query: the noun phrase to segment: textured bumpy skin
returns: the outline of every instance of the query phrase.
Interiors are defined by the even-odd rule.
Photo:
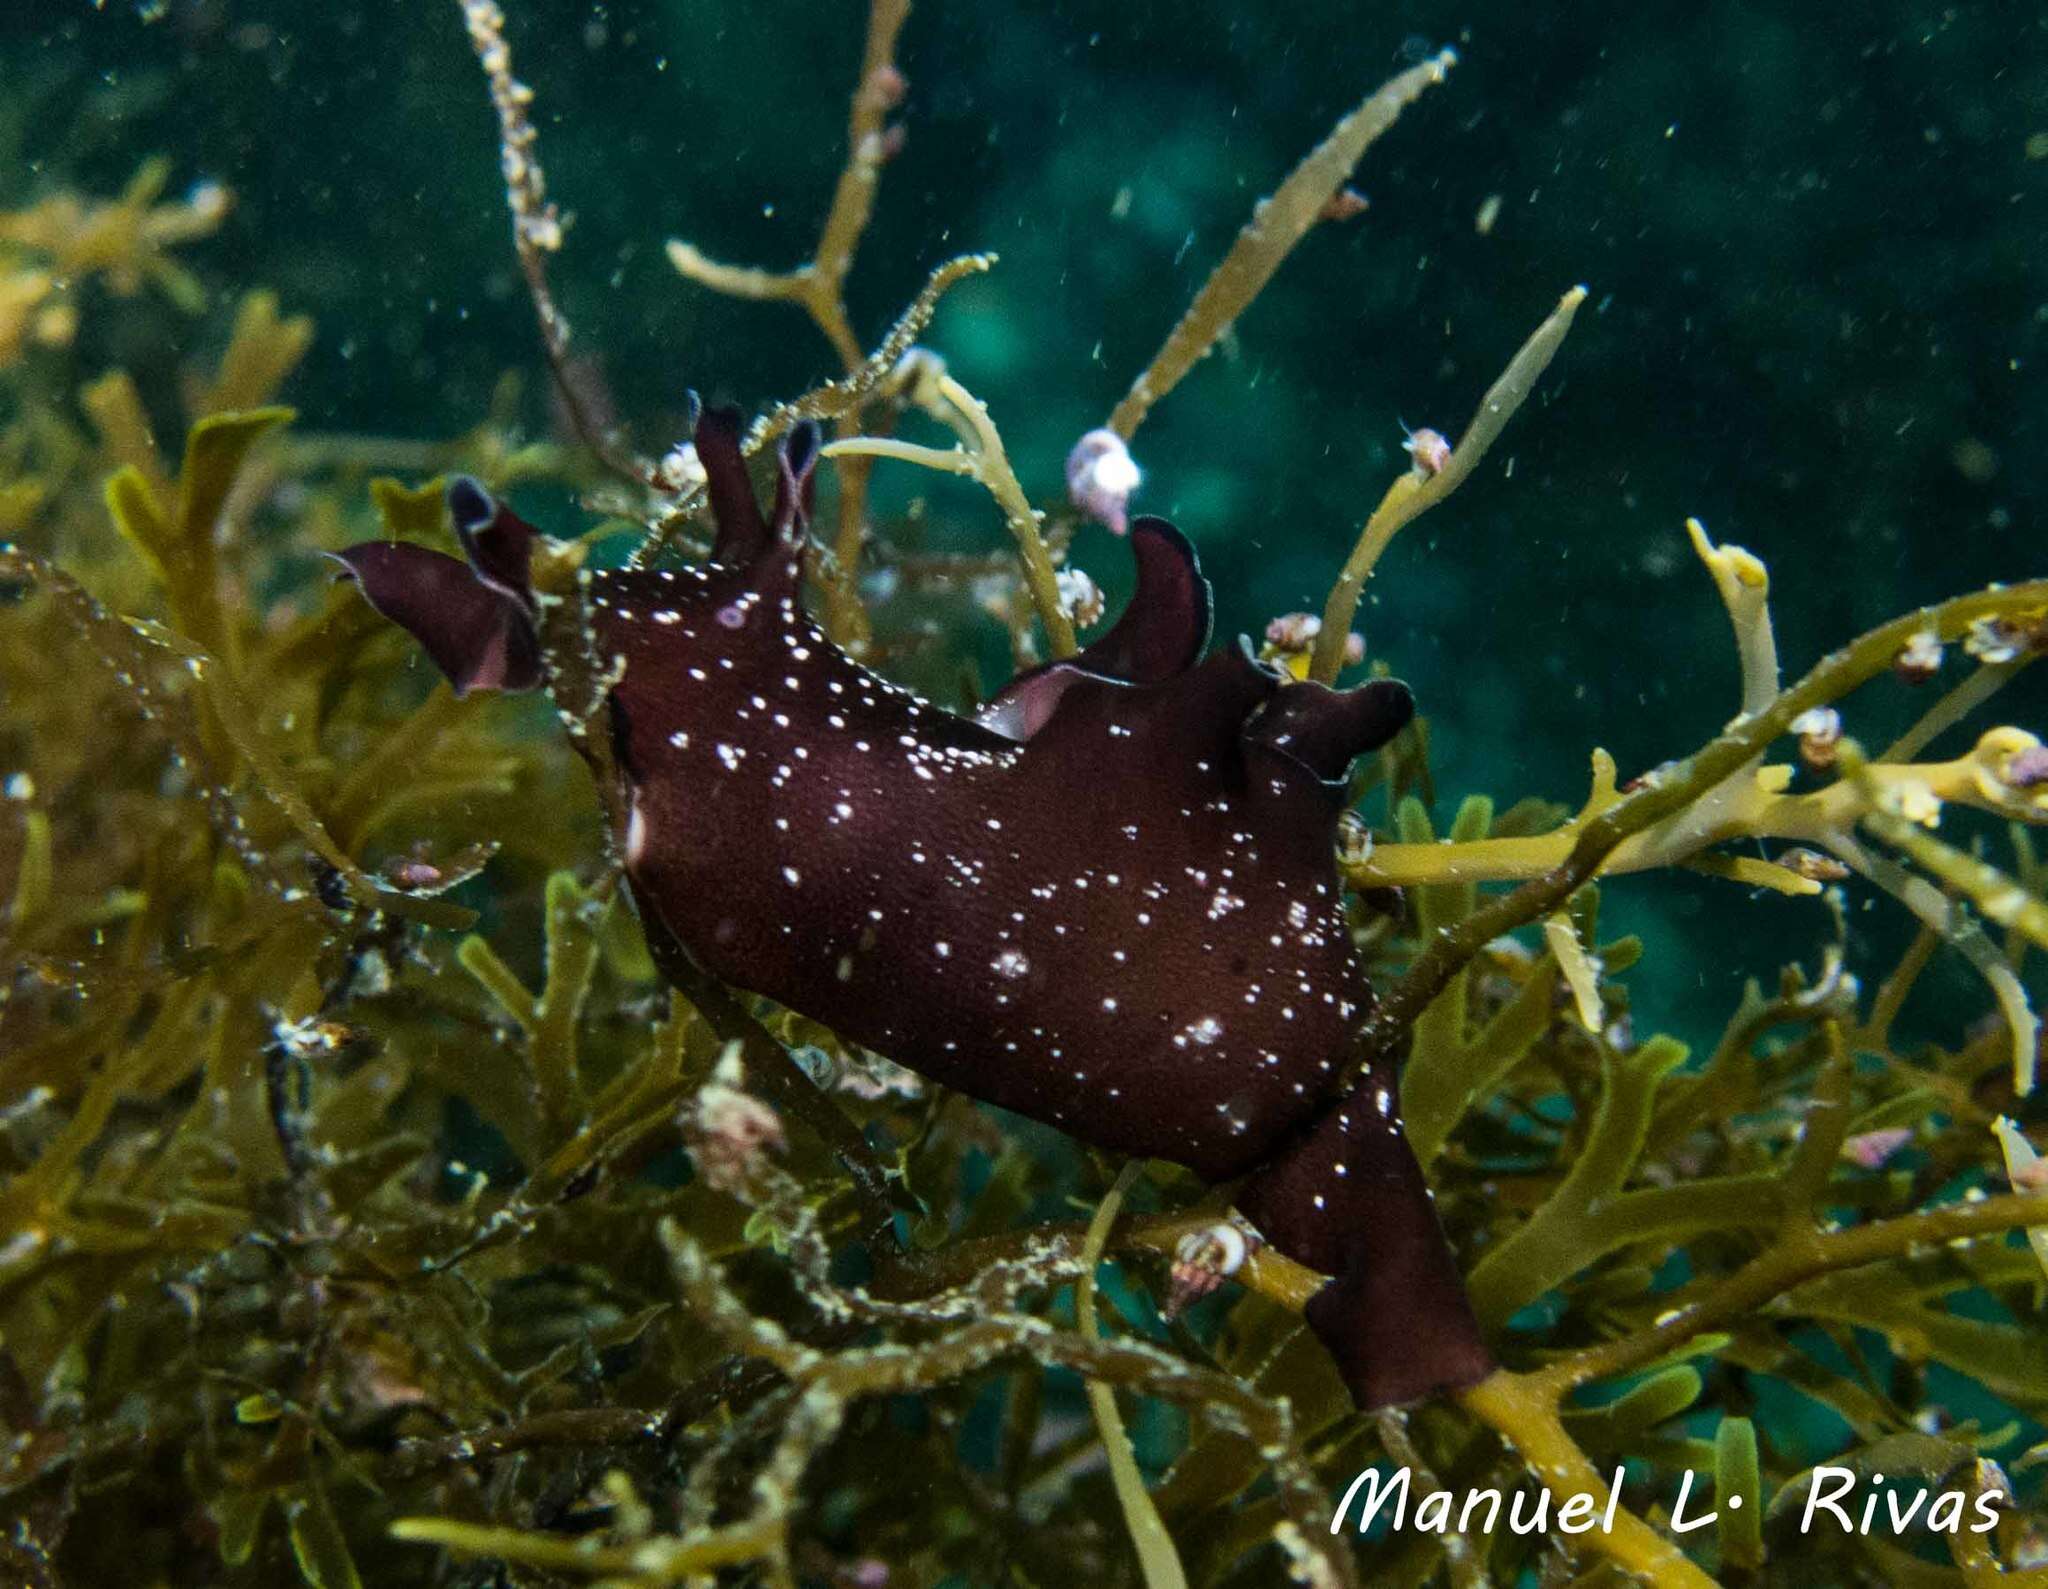
[[[1066,1129],[1092,1146],[1180,1162],[1209,1180],[1242,1180],[1237,1204],[1279,1249],[1334,1276],[1308,1310],[1362,1405],[1384,1406],[1478,1378],[1491,1367],[1396,1113],[1392,1078],[1375,1075],[1333,1105],[1332,1082],[1370,995],[1346,929],[1332,852],[1346,770],[1409,721],[1409,692],[1386,680],[1343,692],[1286,680],[1236,646],[1206,658],[1210,593],[1184,537],[1157,518],[1131,524],[1139,588],[1122,620],[1077,657],[1023,674],[972,720],[932,707],[868,671],[831,643],[802,608],[799,565],[815,440],[804,430],[784,448],[775,509],[762,516],[739,454],[737,415],[710,411],[696,433],[719,533],[711,562],[698,568],[592,574],[585,587],[596,652],[621,664],[609,699],[628,877],[659,957],[684,956],[951,1087]],[[459,687],[524,687],[532,639],[531,598],[510,559],[532,532],[468,481],[450,499],[475,582],[459,593],[440,554],[408,547],[357,548],[343,559],[378,609],[412,631]]]

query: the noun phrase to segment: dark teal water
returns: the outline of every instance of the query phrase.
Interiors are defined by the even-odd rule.
[[[903,37],[908,147],[891,168],[850,291],[861,333],[873,339],[942,256],[994,248],[999,271],[955,294],[929,339],[994,411],[1029,488],[1053,501],[1065,448],[1119,396],[1262,194],[1373,84],[1429,49],[1454,43],[1464,63],[1371,152],[1357,178],[1370,213],[1312,236],[1219,354],[1160,408],[1139,439],[1147,508],[1176,517],[1201,545],[1231,631],[1319,601],[1361,518],[1399,467],[1400,421],[1456,431],[1503,361],[1569,284],[1592,292],[1568,347],[1481,477],[1394,547],[1366,615],[1371,647],[1413,682],[1435,725],[1441,787],[1577,801],[1596,742],[1633,772],[1706,739],[1734,709],[1735,671],[1723,616],[1681,533],[1688,513],[1770,561],[1788,670],[1910,604],[2040,568],[2048,295],[2039,248],[2048,180],[2048,35],[2030,7],[1426,4],[1378,15],[1352,4],[976,4],[921,4]],[[156,9],[20,0],[0,14],[0,204],[26,201],[53,177],[110,192],[148,152],[172,156],[178,181],[224,180],[240,201],[224,232],[189,256],[213,283],[274,286],[322,332],[290,394],[310,428],[443,438],[478,422],[500,371],[539,365],[506,239],[493,126],[454,4],[171,3]],[[538,90],[543,159],[574,226],[555,279],[584,351],[598,356],[642,447],[669,442],[686,387],[760,406],[832,373],[828,349],[794,310],[721,301],[675,276],[660,245],[680,234],[722,258],[787,266],[807,254],[839,164],[863,13],[856,5],[528,3],[512,7],[517,68]],[[1701,1038],[1720,1024],[1740,984],[1826,939],[1822,909],[1668,876],[1611,889],[1611,911],[1652,935],[1637,1020]],[[222,327],[160,311],[87,324],[84,368],[201,352]],[[1000,547],[1001,522],[982,499],[885,470],[878,503],[929,495],[947,545]],[[1913,1013],[1928,1032],[1951,1038],[1989,1005],[1972,978],[1943,967]],[[1874,972],[1905,934],[1898,910],[1852,897],[1856,960]],[[1880,744],[1917,706],[1887,682],[1849,711],[1849,731]],[[1091,529],[1077,558],[1116,584],[1121,552]],[[1996,716],[2039,724],[2043,695],[2020,688]]]

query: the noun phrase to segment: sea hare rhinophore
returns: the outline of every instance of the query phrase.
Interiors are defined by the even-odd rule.
[[[1381,680],[1345,692],[1289,680],[1236,646],[1206,657],[1211,595],[1187,540],[1160,518],[1132,521],[1137,593],[1112,630],[1074,657],[1022,674],[971,719],[930,706],[851,659],[804,612],[799,578],[816,436],[802,428],[781,448],[777,501],[764,519],[745,470],[735,412],[708,410],[696,430],[718,536],[703,567],[590,574],[584,586],[596,655],[615,664],[608,701],[626,872],[658,960],[684,956],[737,987],[765,995],[947,1086],[1062,1128],[1097,1148],[1183,1163],[1208,1181],[1237,1181],[1235,1205],[1279,1251],[1332,1276],[1306,1310],[1362,1407],[1402,1403],[1480,1378],[1492,1366],[1398,1117],[1394,1077],[1374,1071],[1346,1095],[1332,1092],[1352,1035],[1372,998],[1346,927],[1332,850],[1349,763],[1398,733],[1413,711],[1406,686]],[[448,498],[467,564],[415,545],[375,543],[340,554],[374,607],[413,633],[458,689],[533,687],[546,672],[526,570],[533,531],[471,481],[457,481]]]

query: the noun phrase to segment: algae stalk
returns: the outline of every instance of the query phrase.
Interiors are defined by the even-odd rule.
[[[1396,478],[1368,519],[1326,602],[1309,669],[1310,678],[1326,684],[1333,681],[1342,667],[1345,643],[1365,584],[1387,546],[1402,528],[1449,496],[1472,473],[1530,393],[1561,346],[1587,290],[1577,285],[1563,296],[1558,305],[1522,346],[1484,397],[1470,422],[1441,465],[1432,470],[1419,466]]]
[[[1355,108],[1295,168],[1271,196],[1259,202],[1227,254],[1202,287],[1151,362],[1111,413],[1106,426],[1128,442],[1151,410],[1217,342],[1270,281],[1295,245],[1311,230],[1369,146],[1428,88],[1442,83],[1458,57],[1446,50],[1388,80]]]

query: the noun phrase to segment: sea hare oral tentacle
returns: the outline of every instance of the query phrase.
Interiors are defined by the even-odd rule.
[[[458,475],[448,486],[447,499],[455,531],[478,581],[530,612],[534,605],[530,584],[529,566],[535,530],[470,477]]]
[[[1139,583],[1129,611],[1086,651],[1021,676],[972,719],[933,707],[867,670],[829,640],[798,599],[816,434],[800,428],[783,443],[773,510],[762,515],[742,456],[736,412],[702,411],[694,435],[717,527],[713,561],[695,568],[591,573],[586,582],[592,649],[616,680],[607,698],[626,874],[660,966],[694,965],[782,1004],[946,1085],[1069,1131],[1097,1148],[1177,1161],[1212,1182],[1245,1179],[1239,1204],[1278,1249],[1335,1276],[1307,1310],[1363,1406],[1385,1405],[1478,1377],[1490,1364],[1383,1080],[1332,1106],[1328,1092],[1372,997],[1345,921],[1333,851],[1347,767],[1403,728],[1413,709],[1405,685],[1380,680],[1348,692],[1295,682],[1235,646],[1206,657],[1211,596],[1188,541],[1158,518],[1131,526]],[[449,499],[470,566],[415,547],[362,547],[342,556],[375,606],[416,634],[459,687],[519,688],[542,677],[524,565],[532,532],[478,487],[462,482]]]
[[[521,690],[537,687],[543,677],[538,639],[528,609],[472,561],[468,563],[410,543],[373,541],[333,554],[377,612],[409,631],[450,681],[459,697],[474,689]]]

